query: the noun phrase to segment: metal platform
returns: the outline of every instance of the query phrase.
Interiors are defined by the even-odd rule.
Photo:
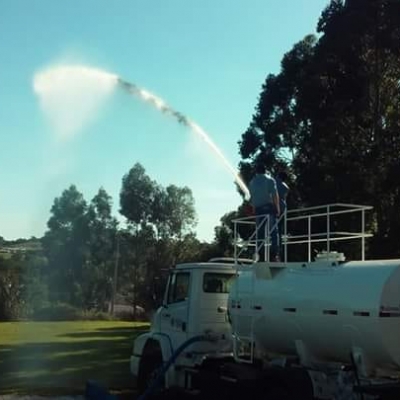
[[[360,244],[360,260],[365,260],[366,239],[373,235],[366,232],[366,213],[371,210],[372,206],[338,203],[288,210],[279,217],[274,225],[270,224],[270,219],[269,215],[260,216],[265,224],[265,231],[258,235],[263,237],[257,239],[256,216],[243,217],[233,220],[234,226],[234,259],[238,261],[246,255],[252,252],[254,261],[258,261],[255,255],[264,250],[264,261],[270,262],[271,232],[275,229],[279,230],[282,242],[280,246],[283,253],[282,262],[288,262],[298,246],[302,246],[307,249],[305,259],[300,261],[311,262],[313,258],[313,251],[318,246],[318,252],[314,257],[338,259],[340,255],[335,250],[335,243],[358,240]],[[359,229],[348,230],[348,224],[350,220],[352,229],[357,224]]]

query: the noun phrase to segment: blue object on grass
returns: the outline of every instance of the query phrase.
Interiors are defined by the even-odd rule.
[[[117,396],[109,393],[109,391],[103,386],[99,383],[93,380],[88,380],[86,383],[85,397],[89,400],[117,400]]]

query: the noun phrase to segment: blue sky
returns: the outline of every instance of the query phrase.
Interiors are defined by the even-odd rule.
[[[237,143],[250,120],[263,82],[268,73],[277,73],[282,55],[297,41],[314,32],[320,13],[329,0],[84,0],[55,1],[51,0],[0,0],[0,172],[1,181],[0,202],[0,235],[8,239],[21,237],[40,236],[44,233],[54,198],[73,182],[89,201],[102,185],[113,198],[115,215],[117,211],[122,177],[135,162],[140,162],[152,178],[162,184],[188,185],[193,190],[198,218],[197,234],[200,239],[211,240],[220,216],[237,207],[241,200],[235,189],[232,177],[211,153],[205,144],[189,131],[137,99],[115,91],[102,106],[96,116],[71,139],[60,143],[55,138],[54,129],[43,113],[32,85],[34,73],[54,64],[81,64],[107,70],[153,92],[203,127],[234,166],[239,162]]]

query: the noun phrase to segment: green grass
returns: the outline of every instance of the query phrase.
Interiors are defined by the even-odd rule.
[[[25,394],[64,394],[83,393],[87,379],[99,381],[107,387],[113,389],[131,389],[134,385],[129,369],[129,360],[132,350],[133,341],[136,336],[148,329],[148,325],[141,323],[106,321],[75,321],[73,322],[28,322],[0,323],[0,394],[12,393]]]

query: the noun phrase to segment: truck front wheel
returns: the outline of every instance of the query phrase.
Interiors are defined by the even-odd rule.
[[[138,381],[138,390],[140,394],[144,393],[148,388],[155,384],[155,381],[158,375],[159,371],[163,364],[163,360],[161,350],[160,348],[155,348],[154,346],[150,346],[150,348],[146,350],[143,355],[139,366]],[[164,377],[158,386],[154,391],[158,391],[164,387],[165,383]]]

